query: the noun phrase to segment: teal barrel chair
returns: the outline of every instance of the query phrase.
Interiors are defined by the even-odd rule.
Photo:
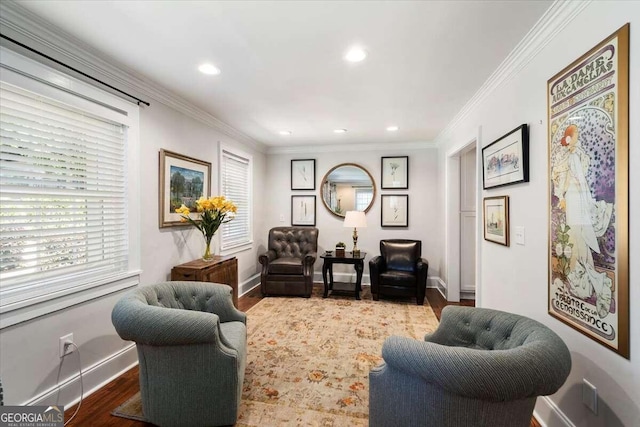
[[[370,371],[370,427],[421,426],[454,427],[472,426],[477,427],[529,427],[537,396],[553,394],[563,385],[571,369],[571,354],[564,342],[550,329],[537,321],[518,315],[495,310],[469,307],[448,306],[443,309],[440,326],[423,341],[395,336],[385,339],[382,351],[384,363]]]
[[[143,413],[148,422],[161,426],[213,426],[232,425],[236,423],[242,390],[247,353],[246,315],[235,308],[232,302],[232,288],[226,285],[201,282],[183,282],[175,281],[139,287],[122,297],[116,304],[112,312],[112,321],[118,334],[122,339],[134,341],[137,348],[140,372],[139,378]]]

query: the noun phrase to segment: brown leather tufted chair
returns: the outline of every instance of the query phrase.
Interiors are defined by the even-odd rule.
[[[377,301],[382,294],[397,296],[405,296],[416,297],[418,306],[424,304],[428,266],[428,261],[421,257],[421,241],[401,239],[380,240],[380,249],[381,255],[370,260],[369,264],[370,268],[371,290],[373,299]]]
[[[261,278],[261,288],[263,296],[274,295],[295,295],[310,298],[313,285],[314,264],[317,257],[317,251],[318,229],[309,227],[276,227],[269,230],[268,251],[259,256],[259,261],[262,265]]]

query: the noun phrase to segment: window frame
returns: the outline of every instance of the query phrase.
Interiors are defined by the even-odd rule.
[[[29,289],[24,292],[25,298],[0,307],[0,329],[4,328],[127,288],[136,286],[140,279],[140,229],[139,225],[140,205],[139,201],[140,189],[140,181],[136,173],[139,169],[139,107],[105,91],[32,59],[17,53],[5,47],[0,47],[0,74],[2,81],[80,109],[92,114],[126,126],[125,157],[125,177],[127,184],[126,197],[127,205],[127,230],[129,249],[128,264],[126,270],[89,282],[85,282],[44,293],[30,295]]]

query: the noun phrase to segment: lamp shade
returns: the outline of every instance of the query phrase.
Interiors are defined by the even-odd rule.
[[[367,224],[365,212],[359,211],[347,211],[345,217],[344,223],[344,227],[357,228],[363,228],[367,227]]]

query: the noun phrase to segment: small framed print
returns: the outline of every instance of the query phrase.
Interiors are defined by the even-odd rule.
[[[483,175],[483,187],[485,190],[502,186],[514,184],[522,182],[529,182],[529,137],[527,124],[522,124],[482,149]]]
[[[382,195],[381,198],[382,205],[381,212],[381,227],[408,227],[408,205],[409,195]]]
[[[211,163],[166,150],[161,149],[159,153],[159,227],[189,226],[188,222],[181,222],[181,215],[174,211],[183,204],[191,210],[190,216],[194,219],[198,219],[195,202],[202,196],[208,197],[210,193],[211,171]]]
[[[315,190],[315,159],[291,159],[291,190]]]
[[[393,157],[381,157],[381,172],[382,170],[381,185],[381,189],[408,189],[408,156],[397,156]]]
[[[299,195],[291,196],[291,226],[315,226],[316,222],[316,196]]]
[[[484,219],[484,239],[496,243],[509,247],[509,196],[485,197],[483,201]]]

